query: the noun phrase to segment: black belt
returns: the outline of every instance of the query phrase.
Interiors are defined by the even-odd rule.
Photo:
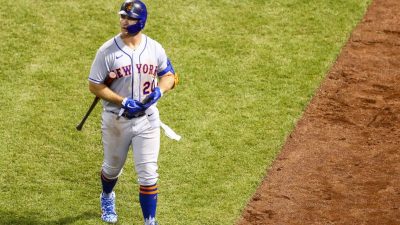
[[[138,118],[143,116],[147,114],[145,112],[141,112],[134,114],[130,114],[126,111],[125,110],[121,116],[125,118],[130,120],[131,119]],[[112,114],[118,115],[119,113],[111,111],[105,111],[107,112],[114,113]]]

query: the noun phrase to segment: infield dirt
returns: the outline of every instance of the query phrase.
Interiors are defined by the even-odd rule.
[[[240,220],[236,225],[262,224],[285,225],[337,224],[346,225],[354,224],[361,225],[400,225],[400,219],[400,10],[400,0],[375,0],[370,5],[363,19],[356,28],[312,100],[294,130],[287,139],[281,152],[268,172],[266,177],[246,207]]]

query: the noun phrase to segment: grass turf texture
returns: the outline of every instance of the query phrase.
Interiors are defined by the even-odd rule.
[[[183,136],[182,142],[174,142],[163,136],[160,159],[160,191],[158,217],[161,224],[233,224],[256,188],[325,74],[334,61],[350,33],[365,11],[370,0],[340,0],[220,1],[147,1],[149,12],[145,33],[162,43],[181,77],[181,82],[177,89],[165,96],[159,104],[163,120]],[[94,98],[87,90],[87,77],[95,52],[100,45],[118,32],[118,17],[119,1],[36,1],[18,0],[3,2],[0,6],[0,19],[2,23],[0,50],[1,109],[0,114],[0,188],[2,195],[0,203],[0,224],[100,224],[98,197],[100,193],[99,171],[102,159],[102,148],[99,124],[101,107],[97,107],[80,133],[74,129]],[[124,172],[116,188],[120,224],[131,224],[142,220],[138,201],[137,186],[130,153]]]

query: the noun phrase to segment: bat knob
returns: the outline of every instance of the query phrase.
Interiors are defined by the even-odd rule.
[[[111,71],[109,74],[109,76],[110,78],[115,79],[117,76],[115,72]]]

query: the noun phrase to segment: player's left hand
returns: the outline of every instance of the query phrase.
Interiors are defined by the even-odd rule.
[[[162,96],[163,95],[161,89],[158,87],[156,87],[153,92],[146,97],[142,104],[143,104],[142,107],[146,109],[148,108],[159,100]]]

